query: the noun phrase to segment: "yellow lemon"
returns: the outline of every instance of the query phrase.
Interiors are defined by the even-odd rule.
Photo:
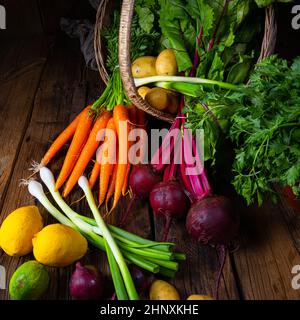
[[[14,211],[4,220],[2,225],[0,229],[0,245],[7,254],[11,256],[22,256],[27,254],[32,251],[32,240],[35,234],[40,231],[43,227],[43,221],[38,209],[36,206],[28,206],[19,208]]]
[[[86,239],[78,232],[70,227],[64,225],[58,224],[52,224],[47,226],[36,235],[33,239],[33,252],[35,257],[37,261],[45,265],[57,267],[63,267],[69,265],[83,257],[86,254],[88,245]]]

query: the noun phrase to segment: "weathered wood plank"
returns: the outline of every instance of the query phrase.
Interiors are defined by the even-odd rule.
[[[265,203],[263,207],[259,208],[253,206],[246,208],[242,203],[240,204],[242,221],[241,236],[241,246],[239,250],[234,253],[234,258],[240,286],[244,298],[249,300],[258,299],[300,299],[300,291],[294,290],[291,285],[292,276],[291,271],[293,266],[300,263],[299,251],[295,247],[298,230],[294,231],[289,230],[286,224],[281,207],[270,203]],[[288,218],[290,223],[293,224],[293,219]],[[294,240],[290,233],[295,236]]]
[[[185,220],[173,221],[170,230],[168,241],[176,243],[176,249],[181,252],[185,253],[187,255],[187,259],[185,262],[181,262],[179,271],[176,276],[176,278],[171,281],[179,291],[182,299],[186,299],[190,294],[200,294],[215,295],[215,290],[216,276],[219,269],[219,262],[216,250],[210,247],[201,245],[190,238],[185,229]],[[219,295],[219,299],[239,299],[238,293],[230,262],[231,261],[227,258],[223,272],[223,276],[220,284]],[[155,232],[156,240],[161,240],[163,237],[163,220],[159,217],[154,217],[155,225]]]
[[[27,176],[32,159],[40,160],[50,143],[59,133],[70,120],[70,116],[72,112],[81,110],[85,102],[85,93],[79,88],[81,80],[83,62],[77,45],[74,49],[74,41],[63,38],[56,44],[55,49],[50,56],[45,68],[42,79],[35,98],[34,107],[30,123],[26,132],[20,151],[16,160],[16,164],[4,203],[0,221],[2,221],[11,211],[20,206],[30,204],[34,202],[32,198],[28,193],[26,188],[18,188],[19,179]],[[55,299],[60,296],[61,286],[61,282],[66,283],[66,280],[62,275],[59,283],[60,275],[63,269],[49,268],[51,279],[50,287],[45,297],[47,299]],[[23,258],[10,258],[1,251],[0,264],[6,267],[7,271],[7,278],[9,279],[16,268],[25,261],[33,257],[27,256]],[[41,211],[45,219],[45,223],[54,221],[41,207]],[[8,299],[8,294],[7,290],[0,293],[0,299]]]
[[[0,138],[2,142],[0,146],[0,207],[1,209],[3,199],[11,173],[14,167],[15,160],[27,126],[32,111],[34,98],[41,76],[50,44],[49,39],[43,38],[39,38],[29,41],[10,42],[7,46],[4,45],[6,49],[2,56],[0,67],[0,118],[2,119],[0,127]],[[31,65],[31,68],[26,68],[27,65]]]

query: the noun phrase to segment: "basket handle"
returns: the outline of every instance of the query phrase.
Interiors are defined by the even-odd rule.
[[[121,76],[123,83],[125,89],[130,100],[135,106],[153,116],[162,120],[172,123],[174,120],[174,116],[164,112],[159,111],[151,106],[141,97],[139,95],[135,86],[131,68],[130,47],[131,29],[135,0],[124,0],[122,3],[122,7],[120,20],[119,41],[119,63]]]
[[[271,5],[265,9],[265,18],[264,37],[262,43],[260,57],[259,55],[258,62],[269,56],[273,54],[275,50],[276,41],[277,37],[277,26],[275,10],[274,5]]]

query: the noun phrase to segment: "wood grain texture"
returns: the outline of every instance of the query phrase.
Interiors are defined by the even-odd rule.
[[[241,238],[241,245],[239,250],[234,253],[234,259],[238,276],[238,281],[243,294],[243,298],[248,300],[281,299],[300,299],[300,291],[292,288],[291,282],[293,276],[291,272],[293,266],[300,263],[300,259],[299,252],[295,245],[299,244],[297,236],[299,230],[293,227],[294,231],[289,229],[283,216],[282,206],[266,203],[260,209],[254,206],[247,208],[241,203],[241,215],[242,219]]]
[[[0,146],[0,209],[2,206],[3,198],[15,163],[20,146],[32,112],[34,99],[44,67],[50,44],[50,40],[38,38],[33,41],[28,41],[11,42],[5,45],[6,50],[2,55],[0,66],[0,118],[2,119],[0,127],[0,139],[4,142]],[[26,67],[30,64],[30,68]]]

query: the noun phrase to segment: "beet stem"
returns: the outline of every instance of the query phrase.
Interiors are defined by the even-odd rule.
[[[167,182],[169,178],[170,166],[169,164],[165,169],[164,172],[163,178],[163,182]]]
[[[168,237],[171,224],[172,220],[171,214],[166,213],[165,216],[165,222],[164,231],[163,240],[161,241],[166,242],[167,242]]]
[[[213,36],[209,44],[208,51],[211,51],[213,49],[217,36],[217,34],[219,30],[221,23],[222,20],[224,16],[228,6],[229,0],[224,0],[224,3],[222,11],[217,23],[216,28],[215,28]]]
[[[165,151],[166,147],[166,143],[169,141],[170,137],[171,134],[174,129],[179,129],[181,126],[181,117],[177,117],[170,128],[168,133],[162,143],[160,147],[156,152],[152,158],[151,163],[152,167],[158,172],[161,172],[166,166],[166,165],[163,160],[163,155]],[[170,145],[170,152],[172,152],[174,148],[174,141],[172,141]]]
[[[221,278],[223,274],[223,270],[225,265],[227,253],[227,247],[224,245],[220,245],[222,246],[218,246],[217,249],[219,260],[219,264],[220,264],[216,280],[215,295],[216,300],[220,299],[219,298],[219,290],[220,286]]]
[[[204,31],[203,27],[201,27],[200,32],[196,39],[197,44],[195,50],[193,65],[193,67],[190,73],[190,77],[194,77],[196,73],[197,68],[200,62],[199,52],[198,51],[198,47],[200,47],[202,40]]]
[[[193,195],[193,192],[190,181],[187,175],[186,174],[186,164],[183,162],[180,166],[180,171],[182,180],[184,185],[186,189],[190,195]]]
[[[119,227],[121,227],[125,225],[131,213],[131,210],[133,206],[133,204],[136,199],[137,198],[135,194],[134,194],[132,198],[131,198],[129,203],[125,212],[125,214],[122,214],[121,223],[120,221]]]

